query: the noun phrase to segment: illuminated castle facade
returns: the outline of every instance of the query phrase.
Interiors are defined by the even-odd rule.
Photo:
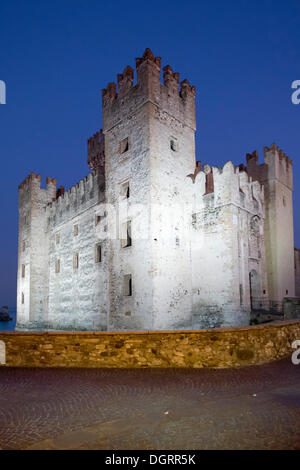
[[[285,296],[295,296],[295,284],[292,193],[293,184],[292,161],[274,144],[264,150],[264,163],[259,165],[257,152],[247,155],[246,165],[235,166],[230,160],[221,168],[195,162],[195,88],[185,79],[179,85],[179,75],[168,66],[163,68],[163,84],[160,79],[162,61],[147,48],[142,58],[136,59],[137,80],[134,85],[134,71],[129,65],[117,78],[118,84],[110,83],[102,93],[103,129],[88,140],[88,164],[91,170],[88,176],[66,192],[63,187],[56,189],[56,180],[48,178],[46,189],[41,189],[41,177],[33,173],[19,186],[19,236],[17,314],[19,328],[37,328],[103,330],[162,330],[227,327],[249,325],[250,309],[279,305]]]

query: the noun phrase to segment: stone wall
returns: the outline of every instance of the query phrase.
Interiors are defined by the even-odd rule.
[[[46,184],[46,188],[41,188],[41,175],[36,175],[32,173],[23,182],[19,187],[19,222],[18,255],[17,298],[17,302],[18,322],[25,324],[32,322],[40,322],[43,318],[43,313],[47,310],[48,284],[48,259],[45,253],[48,253],[49,241],[49,237],[46,231],[46,215],[45,208],[56,196],[56,180],[47,177]]]
[[[230,161],[225,164],[223,168],[215,167],[211,168],[214,184],[214,192],[203,195],[206,174],[210,169],[206,164],[203,171],[198,172],[194,185],[191,184],[195,202],[192,226],[193,228],[190,235],[191,243],[193,284],[193,324],[196,328],[227,327],[248,326],[250,321],[250,294],[251,290],[249,274],[254,272],[258,280],[256,298],[268,298],[267,282],[265,274],[264,223],[264,192],[260,184],[251,180],[245,172],[236,167]]]
[[[300,338],[300,320],[289,321],[244,328],[240,328],[192,331],[153,332],[88,332],[75,333],[57,332],[40,333],[10,332],[0,332],[0,340],[6,344],[6,366],[13,367],[110,367],[115,368],[164,367],[222,368],[243,366],[269,362],[292,354],[293,350],[291,346],[294,341]]]
[[[56,190],[56,180],[47,179],[46,189],[41,188],[41,176],[32,174],[19,186],[19,239],[17,311],[18,328],[47,328],[50,324],[53,329],[63,329],[100,330],[107,329],[107,276],[108,265],[106,241],[103,234],[105,230],[105,216],[104,192],[99,182],[98,174],[94,171],[65,193],[63,187],[58,194]],[[95,247],[101,241],[103,262],[95,263]],[[74,254],[78,254],[78,269],[74,269]],[[98,216],[102,223],[96,223]]]
[[[283,307],[284,319],[287,320],[300,319],[300,297],[295,297],[291,298],[289,297],[284,298]]]
[[[49,246],[49,255],[48,276],[49,282],[48,305],[44,312],[44,324],[49,324],[55,329],[106,330],[107,294],[107,274],[108,266],[106,241],[103,236],[105,216],[104,192],[99,190],[97,173],[93,173],[62,195],[45,209],[48,220]],[[101,262],[96,262],[95,254],[96,246],[100,241],[102,254]],[[78,256],[78,268],[74,267],[74,256]],[[59,261],[59,272],[56,272],[56,265]],[[97,216],[102,221],[97,223]]]

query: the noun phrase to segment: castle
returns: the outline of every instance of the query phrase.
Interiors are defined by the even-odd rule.
[[[88,155],[89,175],[66,192],[63,187],[56,189],[56,179],[47,178],[46,189],[41,188],[41,176],[33,173],[19,186],[19,230],[18,255],[17,327],[89,330],[162,330],[210,328],[249,325],[251,308],[279,308],[284,296],[295,296],[295,257],[293,233],[292,189],[293,185],[292,162],[275,144],[264,149],[264,163],[259,165],[257,151],[247,155],[245,165],[235,166],[230,160],[222,168],[195,161],[195,88],[185,79],[179,85],[179,75],[169,66],[163,67],[163,83],[161,83],[161,60],[147,48],[142,58],[136,59],[137,81],[134,85],[134,71],[129,65],[117,78],[118,86],[111,82],[102,92],[103,129],[88,140]],[[295,251],[298,265],[299,271],[299,251]]]

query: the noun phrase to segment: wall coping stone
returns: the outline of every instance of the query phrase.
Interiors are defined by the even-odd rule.
[[[242,327],[221,328],[197,330],[171,330],[153,331],[149,330],[145,331],[116,331],[118,330],[110,331],[46,331],[0,331],[0,335],[10,335],[14,336],[25,335],[33,336],[46,335],[52,336],[59,335],[69,336],[76,335],[112,336],[119,335],[138,335],[181,334],[201,334],[208,333],[212,334],[219,333],[230,333],[242,331],[248,331],[259,330],[268,328],[279,327],[296,323],[300,324],[300,320],[296,319],[295,320],[277,321],[271,323]]]

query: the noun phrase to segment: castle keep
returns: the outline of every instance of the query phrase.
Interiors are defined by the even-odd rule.
[[[102,93],[103,129],[88,140],[88,155],[89,175],[66,192],[63,187],[56,189],[56,180],[47,178],[46,190],[41,188],[41,176],[33,173],[19,186],[19,225],[17,313],[18,328],[38,328],[104,330],[163,330],[224,327],[249,325],[251,308],[279,308],[285,296],[295,296],[295,272],[292,195],[293,181],[291,160],[274,144],[264,149],[264,163],[259,165],[257,151],[247,155],[245,165],[235,166],[230,160],[222,168],[195,161],[195,89],[186,79],[179,83],[179,75],[169,66],[163,67],[163,83],[161,83],[161,60],[147,48],[142,58],[136,59],[137,80],[134,85],[134,71],[129,65],[117,78],[118,85],[111,82]]]

